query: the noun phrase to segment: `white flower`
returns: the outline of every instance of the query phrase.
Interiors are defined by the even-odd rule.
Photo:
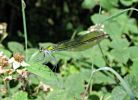
[[[1,56],[3,56],[3,52],[1,50],[0,55]]]
[[[23,67],[30,66],[29,64],[28,64],[24,61],[19,62],[18,60],[17,62],[13,56],[9,61],[9,63],[11,63],[14,70],[15,70],[20,67],[23,66]]]
[[[40,89],[42,89],[44,92],[53,91],[53,87],[52,89],[51,86],[47,85],[42,82],[41,81],[39,85]]]
[[[0,74],[3,74],[5,71],[1,65],[0,68]]]
[[[8,60],[10,60],[6,57],[7,56],[2,53],[4,52],[0,52],[0,65],[3,70],[3,66],[4,67],[8,66]]]
[[[27,78],[29,74],[28,70],[27,72],[26,69],[18,69],[16,70],[18,74],[22,76],[23,78]]]
[[[8,76],[3,79],[6,81],[8,81],[13,79],[13,77],[12,76]]]
[[[5,55],[4,54],[1,50],[0,52],[0,58],[4,58],[8,59],[9,58]]]
[[[90,32],[99,31],[104,31],[104,25],[98,24],[94,25],[93,25],[88,28],[89,33]]]

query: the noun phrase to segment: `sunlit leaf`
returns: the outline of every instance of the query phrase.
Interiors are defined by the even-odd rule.
[[[22,91],[19,91],[15,93],[13,97],[14,100],[28,100],[27,95],[27,93]]]
[[[108,9],[108,10],[114,8],[112,7],[117,7],[118,5],[118,0],[107,0],[109,1],[105,0],[100,0],[100,3],[103,8]]]
[[[9,42],[8,44],[8,48],[13,52],[15,52],[13,53],[19,52],[23,53],[24,52],[24,48],[23,45],[17,42],[16,42],[12,41],[14,42]]]
[[[130,100],[129,96],[127,94],[123,89],[124,88],[117,86],[119,87],[115,87],[112,92],[112,100]]]
[[[40,77],[45,80],[46,84],[48,84],[54,87],[59,87],[63,84],[60,84],[60,80],[58,80],[58,76],[55,74],[53,74],[55,73],[51,71],[48,66],[44,65],[41,64],[43,63],[30,63],[31,66],[26,67],[28,71]]]
[[[133,4],[133,0],[120,0],[121,3],[126,6],[131,6]]]
[[[131,75],[127,75],[125,78],[125,79],[128,83],[135,97],[138,98],[138,85],[137,82],[138,84],[138,79],[135,73],[135,75],[133,74],[129,74]]]
[[[95,6],[97,1],[95,0],[84,0],[82,4],[82,7],[86,9],[90,9],[94,7]]]

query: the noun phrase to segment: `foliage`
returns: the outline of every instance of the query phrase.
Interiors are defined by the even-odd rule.
[[[26,1],[26,7],[32,5],[29,13],[32,17],[29,21],[27,16],[27,23],[28,33],[29,37],[24,36],[27,40],[29,49],[26,49],[26,43],[19,43],[19,41],[9,41],[5,39],[3,43],[1,43],[0,48],[0,93],[0,99],[12,99],[16,100],[20,99],[25,100],[29,99],[38,100],[94,100],[130,100],[130,96],[128,92],[121,84],[123,83],[117,79],[119,79],[113,72],[109,72],[106,70],[99,71],[98,69],[103,68],[106,66],[112,69],[120,75],[123,79],[123,80],[135,97],[135,99],[138,99],[138,81],[137,77],[138,73],[138,52],[138,21],[137,17],[138,11],[137,9],[126,9],[124,8],[135,7],[138,2],[137,0],[100,0],[100,3],[96,0],[83,0],[80,2],[79,0],[73,1],[65,0],[59,3],[59,2],[44,0],[38,0],[36,1],[30,0],[28,5]],[[50,56],[46,55],[44,59],[44,54],[39,52],[39,49],[34,47],[38,44],[41,46],[46,47],[54,43],[45,42],[41,42],[42,36],[46,40],[53,41],[60,37],[71,37],[71,32],[76,31],[73,35],[76,37],[82,35],[84,29],[93,24],[104,24],[105,30],[109,34],[110,38],[102,41],[97,45],[89,49],[82,51],[75,52],[69,51],[63,51],[53,52]],[[51,38],[51,37],[54,32],[58,32],[57,37]],[[45,38],[42,34],[47,33]],[[35,33],[40,33],[40,37]],[[55,60],[50,58],[55,56]],[[94,75],[92,72],[97,70]],[[4,4],[6,2],[0,1]],[[99,11],[101,5],[101,11]],[[58,39],[59,42],[62,39]],[[58,26],[59,22],[61,24]],[[40,13],[40,15],[36,15]]]

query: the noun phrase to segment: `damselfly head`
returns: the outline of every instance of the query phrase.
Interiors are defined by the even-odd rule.
[[[44,53],[45,55],[48,54],[52,54],[50,53],[54,51],[54,47],[50,45],[51,46],[45,47],[47,48],[41,47],[39,50],[39,51]]]
[[[47,48],[42,47],[41,46],[39,50],[40,52],[49,51],[54,51],[54,47],[50,45],[51,46],[45,47]]]
[[[53,45],[52,47],[51,45],[47,47],[48,52],[49,51],[53,51],[54,50]]]

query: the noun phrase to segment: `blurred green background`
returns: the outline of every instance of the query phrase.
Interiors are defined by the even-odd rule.
[[[70,0],[52,0],[54,1],[46,0],[25,0],[26,4],[26,15],[27,23],[28,39],[30,43],[29,45],[32,46],[37,46],[38,42],[55,42],[55,43],[63,40],[70,39],[74,31],[78,32],[83,30],[87,28],[94,23],[91,19],[91,17],[94,13],[98,13],[99,9],[99,0],[74,0],[76,1]],[[24,42],[22,20],[21,8],[21,4],[20,0],[0,0],[0,22],[6,22],[8,25],[7,32],[8,30],[8,36],[3,43],[5,43],[8,41],[12,41],[10,40],[16,41],[16,40],[22,43]],[[112,0],[114,1],[106,0],[101,0],[101,4],[103,11],[104,9],[107,13],[110,11],[115,8],[120,9],[122,9],[132,7],[137,7],[137,0]],[[138,13],[134,12],[130,16],[137,18],[137,14]]]

